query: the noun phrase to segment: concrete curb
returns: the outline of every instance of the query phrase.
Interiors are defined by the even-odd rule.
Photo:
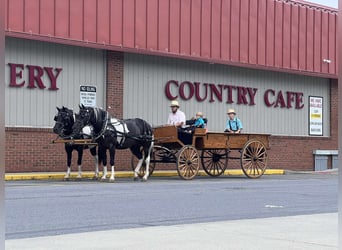
[[[338,174],[338,169],[326,169],[328,170],[316,171],[299,171],[289,170],[285,170],[285,173],[283,174]]]
[[[26,180],[63,180],[65,173],[63,172],[33,172],[29,173],[5,173],[5,181]],[[154,171],[152,177],[178,177],[178,172],[175,170],[168,171]],[[133,171],[118,171],[114,174],[116,178],[133,178]],[[223,176],[244,176],[243,171],[239,169],[233,170],[226,170]],[[264,174],[267,175],[281,175],[285,174],[285,170],[279,169],[267,169]],[[92,179],[94,176],[94,172],[82,172],[82,179]],[[203,170],[199,170],[198,176],[208,176]],[[77,173],[71,173],[70,179],[76,179]]]

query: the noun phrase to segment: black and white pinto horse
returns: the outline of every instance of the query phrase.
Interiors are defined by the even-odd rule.
[[[146,181],[149,175],[149,169],[150,157],[153,146],[153,136],[152,127],[145,121],[139,118],[119,120],[113,117],[106,111],[99,108],[87,107],[83,106],[80,106],[79,119],[76,120],[73,129],[74,134],[80,134],[82,130],[92,130],[94,139],[98,144],[99,161],[103,163],[103,173],[102,180],[105,180],[107,176],[107,158],[106,153],[108,149],[110,154],[111,175],[109,180],[114,182],[115,176],[114,168],[115,152],[116,149],[130,149],[131,151],[139,160],[134,172],[134,180],[138,180],[138,174],[143,163],[145,160],[146,166],[146,171],[142,180]]]
[[[78,173],[77,178],[82,178],[82,164],[83,150],[89,148],[92,156],[94,157],[95,165],[95,174],[94,178],[98,178],[99,174],[98,161],[98,157],[96,151],[96,146],[90,146],[90,147],[83,145],[77,145],[69,143],[65,143],[65,150],[67,154],[67,172],[64,178],[70,178],[71,169],[72,153],[75,149],[78,153],[78,158],[77,162],[78,166]],[[63,106],[62,108],[57,108],[58,114],[54,117],[55,123],[53,130],[54,133],[58,134],[59,137],[63,139],[71,139],[72,132],[73,132],[72,128],[74,124],[75,120],[74,115],[72,110],[67,108]],[[77,138],[72,139],[81,139],[81,137]]]

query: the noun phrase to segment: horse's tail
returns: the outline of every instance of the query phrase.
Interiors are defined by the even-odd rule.
[[[152,126],[149,123],[142,119],[143,123],[143,134],[145,138],[146,144],[146,146],[144,146],[145,152],[145,158],[147,155],[151,155],[151,154],[154,144],[154,139]]]
[[[148,150],[148,154],[151,158],[152,151],[154,146],[154,136],[152,133],[152,138],[149,149]]]
[[[150,136],[151,140],[149,140],[149,146],[148,151],[146,156],[145,154],[145,157],[149,156],[149,161],[151,160],[153,147],[154,147],[154,139],[153,130],[151,126],[151,125],[146,122],[145,122],[148,128],[149,138]]]

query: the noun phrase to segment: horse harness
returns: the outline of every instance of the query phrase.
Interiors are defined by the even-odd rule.
[[[104,122],[102,127],[99,133],[95,136],[95,141],[99,139],[100,137],[104,137],[105,132],[108,131],[115,133],[117,138],[118,145],[121,146],[123,145],[127,136],[129,132],[128,128],[125,122],[121,120],[114,118],[110,118],[108,112],[106,112],[105,122]],[[97,121],[99,114],[99,110],[94,108],[95,112],[95,118]]]
[[[117,141],[119,146],[123,146],[124,143],[127,136],[129,132],[127,125],[124,121],[114,118],[110,118],[112,119],[106,119],[109,121],[109,125],[106,128],[107,131],[111,131],[115,133],[116,133]]]

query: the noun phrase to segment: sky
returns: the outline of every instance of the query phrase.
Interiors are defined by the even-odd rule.
[[[321,5],[330,6],[328,7],[338,8],[338,0],[309,0],[306,2],[311,2],[316,3]]]

